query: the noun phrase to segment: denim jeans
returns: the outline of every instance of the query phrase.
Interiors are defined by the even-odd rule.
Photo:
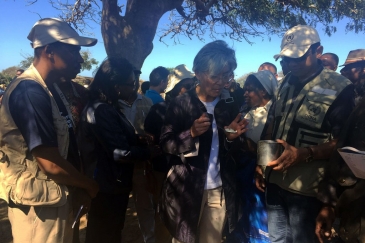
[[[272,183],[267,183],[266,194],[266,200],[268,215],[268,226],[270,239],[272,243],[311,243],[318,242],[315,232],[316,219],[321,207],[321,202],[314,197],[305,196],[287,191]]]

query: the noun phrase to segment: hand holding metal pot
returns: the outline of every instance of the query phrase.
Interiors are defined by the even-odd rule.
[[[273,167],[273,170],[279,170],[283,171],[287,170],[287,168],[296,163],[300,161],[304,161],[307,156],[307,150],[304,148],[297,148],[288,144],[287,142],[283,140],[277,139],[276,141],[284,147],[284,150],[280,157],[268,163],[267,166],[269,166]]]

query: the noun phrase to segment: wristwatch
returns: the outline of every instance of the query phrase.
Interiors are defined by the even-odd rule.
[[[308,156],[305,160],[306,163],[311,162],[314,160],[313,155],[313,151],[311,147],[305,147],[308,151],[309,155]]]

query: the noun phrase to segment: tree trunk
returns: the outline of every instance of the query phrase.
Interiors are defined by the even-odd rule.
[[[144,61],[151,52],[153,48],[153,39],[154,39],[159,21],[163,14],[181,5],[184,0],[128,0],[125,15],[121,16],[117,0],[102,0],[103,4],[101,29],[105,48],[108,56],[112,56],[123,57],[129,60],[137,69],[141,69]]]

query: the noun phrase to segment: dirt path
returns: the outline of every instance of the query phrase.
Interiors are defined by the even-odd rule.
[[[134,205],[132,196],[130,196],[129,204],[126,215],[125,227],[122,234],[122,243],[143,243],[143,239],[139,229],[137,216]],[[11,227],[7,215],[7,206],[6,201],[0,200],[0,243],[13,243],[12,238],[11,231]],[[80,229],[80,242],[83,243],[85,238],[86,228],[87,221],[85,216],[81,218]]]

